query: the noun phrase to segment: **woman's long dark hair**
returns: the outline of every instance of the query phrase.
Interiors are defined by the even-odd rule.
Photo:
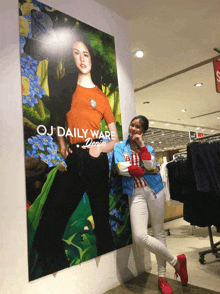
[[[63,78],[56,83],[56,88],[59,88],[58,92],[53,94],[53,101],[56,102],[56,110],[53,116],[56,125],[64,125],[65,117],[66,113],[69,111],[71,104],[72,96],[75,91],[77,84],[79,70],[76,65],[73,55],[73,44],[77,42],[81,42],[85,44],[91,56],[92,67],[91,70],[91,76],[93,83],[101,89],[101,74],[99,69],[100,65],[100,57],[99,53],[95,51],[92,47],[90,43],[90,39],[87,37],[86,33],[79,29],[72,29],[69,35],[68,46],[63,50],[64,54],[63,58],[64,64],[65,74]]]
[[[91,77],[94,84],[101,88],[101,74],[99,69],[101,60],[100,55],[96,50],[92,48],[90,40],[84,31],[83,31],[79,29],[72,29],[68,43],[69,45],[67,49],[65,52],[64,61],[65,59],[65,69],[69,72],[75,72],[79,73],[79,69],[76,66],[73,55],[73,47],[74,43],[79,42],[80,42],[84,43],[88,50],[91,56],[92,67],[91,70]]]

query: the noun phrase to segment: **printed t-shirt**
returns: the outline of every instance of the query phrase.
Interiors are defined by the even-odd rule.
[[[70,129],[73,136],[68,137],[71,144],[74,144],[80,142],[84,142],[88,138],[95,139],[100,137],[98,132],[100,125],[100,121],[104,118],[107,124],[107,125],[115,121],[108,99],[106,95],[96,86],[93,88],[86,88],[81,86],[77,84],[77,87],[72,97],[71,109],[66,115],[68,127]]]

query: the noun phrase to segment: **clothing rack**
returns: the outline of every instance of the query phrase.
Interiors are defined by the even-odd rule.
[[[181,152],[183,153],[175,153],[173,156],[173,160],[180,160],[188,158],[187,157],[187,153],[185,152]]]
[[[199,262],[202,264],[206,263],[205,262],[205,258],[204,258],[206,254],[211,253],[217,257],[215,258],[219,258],[220,257],[220,253],[217,252],[220,251],[220,248],[217,248],[218,245],[220,245],[220,241],[215,243],[213,241],[213,237],[212,233],[211,226],[208,226],[208,230],[209,236],[210,241],[211,249],[199,252]],[[220,140],[220,133],[217,133],[217,134],[206,136],[194,139],[193,142],[196,141],[204,140],[209,142],[210,141],[218,139]]]

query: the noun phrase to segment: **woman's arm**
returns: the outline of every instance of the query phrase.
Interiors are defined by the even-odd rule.
[[[146,171],[153,171],[156,169],[156,165],[155,154],[153,147],[150,153],[144,143],[143,136],[143,134],[136,134],[133,138],[140,147],[140,150],[141,158],[143,162],[144,168],[145,166]]]
[[[128,153],[124,152],[123,148],[124,144],[123,142],[120,142],[116,144],[114,148],[114,155],[115,161],[117,168],[119,174],[123,176],[130,177],[141,177],[145,173],[145,169],[142,167],[135,165],[133,165],[130,158]]]
[[[59,146],[60,152],[63,158],[66,159],[67,156],[69,152],[67,147],[66,144],[64,137],[65,136],[57,136]]]
[[[113,151],[115,145],[119,140],[117,130],[115,123],[116,122],[111,122],[113,123],[108,124],[108,127],[111,134],[111,140],[105,143],[107,144],[103,145],[88,146],[90,155],[94,157],[98,157],[102,151],[103,152],[108,153],[108,152]]]
[[[155,158],[154,149],[152,149],[152,153],[151,151],[150,153],[145,145],[144,146],[140,148],[141,159],[142,159],[144,167],[145,167],[146,171],[154,171],[156,168],[156,162]]]
[[[115,144],[119,141],[117,129],[115,123],[116,122],[113,122],[109,124],[108,127],[111,134],[111,140],[107,142],[103,147],[102,145],[102,151],[100,152],[105,152],[107,153],[111,151],[113,151]]]

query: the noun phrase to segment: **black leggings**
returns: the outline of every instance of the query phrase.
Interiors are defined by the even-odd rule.
[[[62,183],[53,199],[48,206],[41,220],[35,236],[34,245],[42,262],[52,263],[55,268],[53,271],[61,269],[69,265],[64,251],[64,243],[62,239],[66,226],[72,214],[77,207],[84,193],[87,192],[89,199],[95,226],[96,243],[98,256],[113,250],[113,243],[109,220],[109,190],[108,186],[109,174],[108,159],[106,153],[102,153],[96,158],[91,156],[88,149],[82,149],[79,143],[70,146],[73,152],[67,156],[66,161],[68,167]]]

